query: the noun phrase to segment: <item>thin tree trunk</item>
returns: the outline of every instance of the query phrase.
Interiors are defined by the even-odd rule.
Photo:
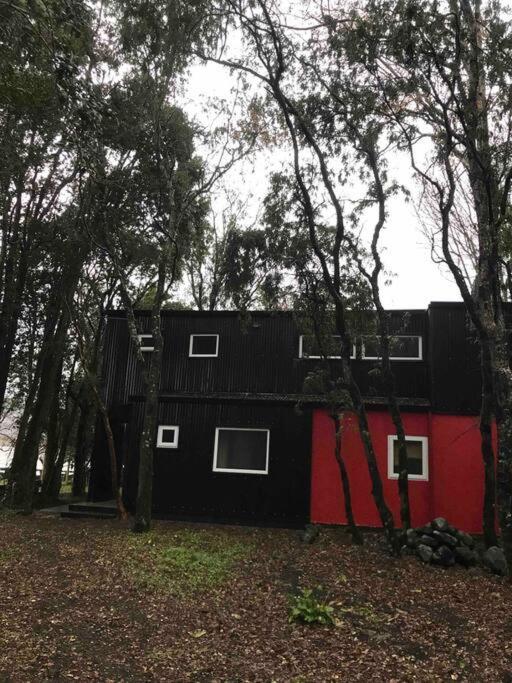
[[[163,340],[161,330],[161,309],[165,285],[166,271],[166,260],[162,252],[160,259],[158,281],[152,313],[152,330],[154,345],[154,349],[149,360],[151,365],[147,374],[145,407],[143,425],[139,453],[138,490],[137,495],[135,521],[133,528],[134,532],[143,533],[149,531],[151,526],[152,504],[153,462],[153,451],[155,444],[158,404],[158,394],[160,382]]]
[[[487,547],[497,545],[496,522],[496,491],[495,458],[494,448],[492,440],[492,429],[494,400],[493,396],[494,390],[494,384],[493,377],[489,373],[492,363],[487,357],[490,351],[481,343],[481,352],[482,356],[481,363],[482,389],[481,405],[479,426],[481,438],[481,449],[484,467],[484,486],[483,509],[482,513],[484,538]]]
[[[342,419],[336,411],[331,416],[334,423],[335,433],[335,457],[339,468],[343,491],[344,499],[345,513],[347,520],[348,527],[352,537],[352,542],[356,545],[363,545],[363,537],[356,524],[353,512],[350,483],[348,473],[342,453]]]
[[[80,416],[77,429],[74,459],[74,466],[72,490],[73,497],[80,497],[85,495],[87,478],[86,473],[86,466],[92,449],[95,413],[93,404],[85,397],[80,403]]]

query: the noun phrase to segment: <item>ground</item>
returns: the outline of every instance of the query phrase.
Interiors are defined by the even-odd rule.
[[[352,547],[342,530],[324,530],[314,545],[301,544],[295,531],[159,522],[150,536],[134,536],[123,522],[87,520],[66,520],[39,514],[28,518],[4,514],[0,518],[0,681],[161,681],[206,683],[251,681],[309,683],[333,681],[512,681],[512,587],[503,580],[478,570],[427,568],[414,558],[390,559],[378,534],[368,533],[364,549]],[[302,588],[314,588],[320,601],[333,607],[334,625],[309,625],[288,622],[291,596]]]

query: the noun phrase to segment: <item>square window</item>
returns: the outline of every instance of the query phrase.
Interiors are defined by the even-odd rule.
[[[157,448],[178,448],[179,426],[159,425],[157,433]]]
[[[390,359],[395,360],[422,360],[422,336],[396,335],[390,337]],[[362,357],[365,359],[375,360],[380,359],[380,339],[375,336],[366,336],[363,338],[362,351]]]
[[[412,437],[406,436],[406,440],[408,461],[408,478],[411,480],[428,480],[428,441],[427,437]],[[397,479],[399,474],[399,456],[398,439],[396,435],[390,435],[388,438],[388,477],[392,479]]]
[[[213,334],[190,334],[189,357],[218,357],[219,335]]]
[[[154,351],[154,343],[152,334],[139,334],[138,337],[140,345],[140,350],[143,352],[150,352]]]
[[[216,428],[214,450],[213,471],[226,472],[260,474],[268,474],[269,446],[269,429]]]

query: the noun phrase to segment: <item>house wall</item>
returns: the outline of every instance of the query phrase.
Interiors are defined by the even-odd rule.
[[[309,520],[311,414],[299,414],[292,404],[278,405],[269,402],[253,404],[226,403],[204,399],[200,401],[160,401],[158,413],[158,425],[179,426],[178,448],[154,448],[153,508],[155,513],[174,517],[271,523],[287,525],[301,525]],[[269,474],[256,474],[213,471],[215,431],[217,427],[269,429]],[[118,470],[122,472],[123,496],[127,508],[134,511],[137,491],[140,434],[142,429],[144,402],[132,403],[131,409],[112,414],[113,427],[118,456],[124,460],[118,463]],[[94,464],[92,499],[111,497],[110,471],[103,431],[98,428],[95,454],[103,453]]]
[[[427,436],[429,448],[429,481],[409,481],[412,522],[414,526],[423,524],[440,515],[462,529],[475,534],[481,532],[481,514],[483,499],[483,470],[477,417],[404,412],[402,416],[407,436]],[[333,422],[326,410],[318,409],[313,414],[312,439],[311,513],[311,520],[316,523],[335,524],[346,524],[340,476],[334,453],[334,431]],[[342,447],[350,479],[354,513],[357,525],[373,527],[380,526],[380,520],[371,495],[371,485],[355,415],[347,414],[344,420]],[[397,433],[386,410],[367,412],[386,499],[391,509],[396,525],[400,526],[398,488],[397,479],[388,479],[388,435]]]

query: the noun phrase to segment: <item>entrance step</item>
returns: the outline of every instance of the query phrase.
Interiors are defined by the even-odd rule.
[[[79,503],[69,504],[67,508],[61,512],[61,517],[66,518],[72,518],[113,519],[117,517],[117,508],[109,501],[104,503]]]

